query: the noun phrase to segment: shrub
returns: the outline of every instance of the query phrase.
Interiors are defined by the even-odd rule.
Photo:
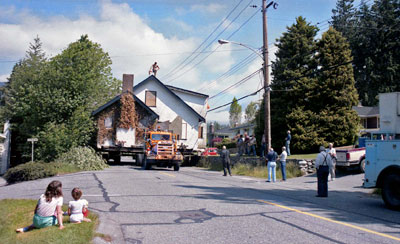
[[[5,180],[9,183],[14,183],[24,181],[32,180],[49,177],[53,176],[57,174],[57,172],[53,166],[43,162],[29,162],[9,169],[4,176]]]
[[[101,170],[107,167],[109,167],[108,166],[103,158],[96,153],[95,150],[90,147],[76,147],[71,149],[67,152],[62,154],[55,162],[59,163],[72,164],[82,170]]]
[[[232,148],[236,148],[236,142],[232,140],[229,138],[224,138],[217,146],[216,144],[217,148],[222,149],[222,145],[223,146],[225,145],[227,149]]]

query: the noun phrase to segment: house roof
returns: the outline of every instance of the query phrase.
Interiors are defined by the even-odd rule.
[[[96,115],[105,109],[109,107],[120,100],[122,94],[119,95],[115,97],[105,104],[99,107],[99,108],[92,112],[92,116],[94,116]],[[135,101],[136,102],[152,115],[156,117],[158,120],[159,116],[158,114],[157,114],[144,103],[138,98],[133,94],[131,93],[132,94]]]
[[[231,134],[235,132],[233,131],[232,130],[232,129],[228,127],[224,128],[218,130],[215,130],[214,134]]]
[[[177,91],[193,95],[207,98],[209,97],[208,95],[192,91],[181,88],[176,87],[168,85],[164,85],[171,90],[176,91]]]
[[[191,107],[177,95],[171,90],[174,89],[175,87],[174,87],[170,89],[168,86],[165,85],[153,75],[150,76],[132,88],[134,90],[142,86],[148,82],[152,80],[153,80],[159,84],[167,90],[168,93],[169,93],[183,103],[189,110],[191,110],[202,122],[205,122],[206,121],[205,118],[195,111],[192,107]],[[176,88],[176,89],[184,90],[184,89]],[[185,91],[188,91],[188,90],[185,90]],[[200,93],[197,93],[197,94],[200,94]]]
[[[379,116],[379,107],[372,107],[356,106],[351,107],[356,111],[359,117],[372,117]]]
[[[235,130],[245,128],[251,128],[255,127],[255,124],[249,123],[244,123],[246,124],[242,124],[236,127],[232,128],[231,129],[231,130]]]
[[[244,123],[246,124],[243,124],[233,128],[228,128],[230,127],[223,128],[215,131],[215,134],[231,134],[236,132],[236,130],[239,130],[243,128],[251,128],[255,127],[255,124],[248,123]]]

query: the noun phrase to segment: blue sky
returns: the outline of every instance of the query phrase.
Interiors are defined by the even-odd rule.
[[[200,0],[196,1],[168,0],[161,1],[139,0],[124,1],[120,0],[0,0],[0,81],[6,81],[16,60],[23,58],[30,42],[38,35],[43,43],[43,48],[49,58],[58,54],[70,43],[77,40],[83,34],[88,34],[90,39],[101,44],[104,50],[110,54],[113,62],[112,69],[115,77],[121,79],[123,73],[135,73],[135,84],[147,78],[150,65],[156,60],[161,68],[157,77],[164,83],[204,93],[212,96],[261,68],[262,60],[254,55],[241,65],[242,60],[253,53],[249,50],[233,44],[219,46],[216,39],[228,39],[246,44],[256,49],[262,46],[262,17],[259,9],[248,7],[248,5],[261,5],[261,0],[224,0],[216,1]],[[331,10],[335,7],[336,0],[277,0],[278,5],[277,9],[268,8],[268,41],[270,45],[270,59],[274,59],[275,48],[272,43],[293,23],[296,17],[301,15],[313,24],[324,21],[320,26],[323,31],[327,29],[327,20],[332,16]],[[256,75],[242,85],[208,101],[212,108],[231,101],[233,96],[240,97],[251,93],[261,87],[261,75]],[[216,120],[223,123],[228,122],[228,107],[211,113],[207,116],[207,120]],[[177,66],[194,51],[227,16],[237,4],[237,7],[201,48],[202,52],[193,54],[182,66]],[[261,98],[262,93],[241,101],[243,108],[250,102]],[[228,70],[237,66],[236,71],[223,76]]]

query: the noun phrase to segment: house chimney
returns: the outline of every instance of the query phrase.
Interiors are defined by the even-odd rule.
[[[129,91],[131,93],[133,93],[133,85],[134,75],[132,74],[123,74],[123,80],[122,93]]]

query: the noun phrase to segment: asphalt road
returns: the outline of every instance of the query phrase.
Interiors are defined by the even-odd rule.
[[[71,199],[70,192],[73,187],[80,187],[89,203],[89,209],[98,212],[101,222],[98,231],[111,236],[114,243],[238,243],[400,243],[400,212],[392,211],[385,208],[381,199],[370,194],[371,190],[361,188],[363,174],[349,174],[339,177],[333,182],[329,183],[329,198],[316,198],[316,176],[309,176],[290,179],[285,182],[268,183],[264,180],[240,176],[223,177],[221,172],[211,172],[196,168],[183,168],[178,172],[166,169],[156,169],[145,171],[137,167],[123,166],[115,166],[103,171],[93,172],[83,172],[0,187],[0,199],[9,198],[28,198],[37,199],[51,180],[57,179],[63,181],[63,190],[66,204]],[[94,243],[105,243],[102,239],[97,238]]]

